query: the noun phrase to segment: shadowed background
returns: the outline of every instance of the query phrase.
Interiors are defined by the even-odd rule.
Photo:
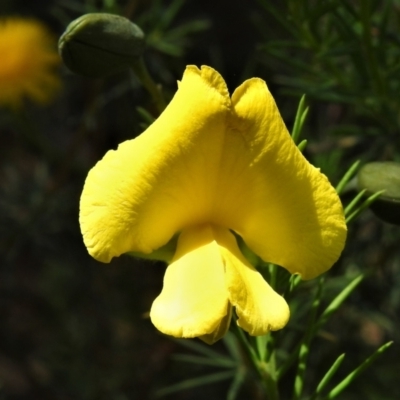
[[[87,172],[105,153],[122,141],[140,134],[144,122],[135,107],[140,106],[156,117],[157,112],[149,97],[132,74],[125,72],[98,81],[80,77],[60,66],[63,87],[52,103],[44,107],[27,102],[21,110],[0,109],[0,247],[2,259],[0,281],[0,399],[25,400],[116,399],[151,399],[160,388],[206,373],[213,369],[172,360],[174,354],[190,352],[178,343],[158,333],[147,317],[151,304],[160,291],[165,268],[164,264],[121,257],[106,265],[98,263],[88,255],[81,238],[78,221],[79,198]],[[148,48],[145,57],[149,69],[170,100],[186,64],[211,65],[223,75],[231,92],[246,78],[257,76],[266,79],[290,131],[300,95],[306,92],[311,110],[303,135],[309,142],[305,155],[336,184],[353,161],[399,160],[398,110],[399,100],[395,98],[400,82],[394,59],[400,52],[400,37],[398,28],[399,6],[397,1],[367,1],[369,9],[363,11],[359,1],[330,1],[330,9],[320,9],[321,1],[287,2],[210,0],[130,1],[49,0],[35,3],[22,1],[2,1],[0,11],[3,16],[14,15],[39,18],[59,37],[70,21],[89,11],[108,11],[127,16],[143,28],[148,37]],[[376,364],[355,382],[341,399],[393,400],[398,395],[400,280],[399,228],[380,221],[369,210],[350,227],[347,247],[339,263],[330,271],[326,297],[342,285],[348,271],[367,273],[367,278],[325,328],[316,342],[310,357],[308,383],[313,386],[338,354],[347,353],[341,378],[388,339],[396,342]],[[165,396],[172,399],[224,399],[230,381],[222,381]],[[262,398],[254,380],[248,378],[237,398]],[[308,319],[299,313],[289,329],[300,331]],[[307,302],[310,287],[305,285],[298,300]],[[370,37],[358,28],[369,21]],[[288,15],[289,27],[279,21],[279,15]],[[282,384],[283,388],[292,385],[290,372]],[[226,354],[224,344],[218,343],[212,348]],[[335,14],[342,24],[335,25]]]

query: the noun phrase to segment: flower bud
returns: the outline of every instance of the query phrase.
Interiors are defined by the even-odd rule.
[[[377,217],[389,223],[400,225],[400,163],[392,162],[373,162],[365,165],[361,168],[357,176],[358,180],[358,186],[360,190],[366,189],[368,195],[384,190],[384,192],[370,207]]]
[[[90,13],[82,16],[70,23],[59,41],[59,52],[66,66],[72,71],[78,74],[90,77],[98,78],[127,69],[140,58],[144,50],[145,45],[144,34],[139,27],[126,18],[116,15],[104,13]]]

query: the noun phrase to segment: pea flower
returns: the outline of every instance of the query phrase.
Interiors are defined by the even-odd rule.
[[[165,273],[163,289],[152,305],[150,315],[153,324],[163,333],[177,337],[190,338],[199,337],[208,343],[213,343],[224,335],[229,326],[233,306],[238,317],[237,324],[251,335],[261,335],[283,328],[289,319],[289,308],[283,297],[274,291],[240,251],[235,235],[240,236],[251,250],[264,260],[281,266],[305,279],[313,278],[330,268],[342,251],[346,235],[346,227],[340,200],[326,177],[307,162],[290,137],[274,101],[263,80],[256,78],[245,81],[230,97],[224,79],[213,68],[188,66],[175,96],[160,117],[140,137],[121,143],[116,151],[109,151],[89,173],[82,194],[80,206],[80,222],[84,240],[90,254],[99,261],[108,263],[112,258],[128,252],[152,253],[178,236],[175,253]]]
[[[55,41],[45,27],[38,21],[15,17],[0,18],[0,104],[16,108],[21,107],[24,97],[29,98],[37,103],[45,103],[52,99],[60,86],[60,81],[54,69],[60,62],[55,46]]]

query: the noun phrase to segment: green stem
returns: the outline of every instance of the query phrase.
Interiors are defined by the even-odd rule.
[[[142,58],[140,59],[130,66],[142,84],[151,96],[160,114],[162,113],[166,106],[166,103],[161,90],[160,86],[155,83],[152,78],[148,71],[146,66]]]
[[[310,320],[308,326],[309,328],[306,332],[303,340],[301,345],[300,345],[298,366],[294,384],[293,400],[298,400],[301,398],[303,391],[307,364],[310,347],[311,342],[314,336],[314,332],[313,327],[314,327],[318,309],[319,308],[322,291],[325,279],[323,275],[319,281],[316,294],[311,308],[310,315]]]
[[[270,286],[274,289],[276,289],[277,281],[277,266],[271,263],[268,266],[270,275],[270,279],[269,282]]]
[[[268,362],[262,360],[258,357],[257,352],[250,344],[244,332],[237,324],[237,319],[234,315],[234,321],[231,326],[236,336],[242,345],[247,355],[250,362],[257,373],[261,380],[262,385],[267,395],[267,400],[279,400],[279,393],[278,389],[277,382],[275,367],[275,361],[274,357]],[[258,336],[255,340],[259,340]]]
[[[266,356],[267,358],[266,362],[261,365],[266,367],[266,384],[268,392],[269,398],[279,400],[278,376],[276,366],[276,362],[275,339],[271,332],[267,334],[267,338],[266,342],[267,352]]]

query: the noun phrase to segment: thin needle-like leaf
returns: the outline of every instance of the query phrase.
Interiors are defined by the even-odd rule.
[[[352,164],[352,165],[345,174],[336,187],[336,190],[338,194],[341,194],[343,190],[348,183],[355,174],[360,164],[360,160],[359,160]]]
[[[350,384],[367,368],[381,355],[391,346],[393,342],[388,342],[382,346],[377,350],[358,367],[354,370],[344,379],[336,386],[332,389],[328,395],[323,399],[330,400],[335,398],[341,393],[342,393],[345,388]]]
[[[345,216],[349,215],[358,204],[362,197],[363,197],[367,190],[365,189],[362,190],[362,191],[358,193],[350,203],[346,206],[344,210]]]
[[[347,217],[346,218],[346,223],[348,224],[358,217],[362,211],[371,205],[375,200],[379,198],[379,196],[385,191],[380,191],[375,193],[366,199],[362,205]]]
[[[296,115],[292,131],[292,137],[293,141],[297,144],[298,140],[299,140],[302,128],[306,117],[308,112],[308,107],[305,106],[305,96],[304,93],[300,100],[296,114]]]
[[[142,107],[138,106],[136,109],[138,113],[148,125],[152,124],[155,120],[154,116],[150,114],[147,110]]]
[[[318,395],[322,393],[322,392],[333,377],[343,361],[345,356],[345,354],[343,354],[338,357],[324,376],[318,385],[315,394],[310,400],[314,400]]]
[[[222,339],[227,349],[233,360],[234,360],[238,363],[241,363],[243,359],[243,355],[242,350],[239,344],[237,339],[233,333],[229,331],[228,331]]]
[[[242,368],[238,368],[234,378],[230,387],[227,394],[227,400],[234,400],[236,399],[240,389],[244,382],[246,377],[246,370],[243,366]]]
[[[352,280],[334,299],[325,310],[322,314],[317,322],[314,327],[314,331],[318,331],[328,320],[331,316],[342,304],[346,299],[355,289],[360,283],[365,276],[361,274]]]
[[[157,28],[161,30],[166,29],[171,23],[177,14],[184,4],[186,0],[174,0],[164,11],[163,9],[162,18],[160,18],[158,23]]]
[[[223,357],[217,358],[213,358],[198,356],[187,354],[176,354],[171,357],[172,359],[183,362],[191,363],[199,365],[205,365],[217,367],[228,368],[233,368],[237,366],[236,362],[228,358]]]
[[[301,398],[304,385],[306,368],[307,364],[310,347],[311,342],[316,332],[313,328],[315,325],[315,321],[321,298],[323,286],[325,281],[324,277],[320,277],[317,290],[311,307],[310,314],[310,318],[308,324],[309,327],[306,332],[303,340],[300,346],[298,364],[295,379],[294,385],[293,400],[297,400]]]
[[[235,370],[226,371],[210,374],[191,379],[188,379],[173,385],[164,388],[159,390],[155,393],[155,397],[157,398],[176,392],[184,390],[217,382],[231,378],[235,375]]]
[[[302,140],[298,145],[298,149],[301,151],[299,152],[303,152],[307,145],[308,141],[305,139],[306,140]]]
[[[170,339],[177,343],[200,354],[202,354],[206,356],[207,357],[217,359],[223,357],[221,354],[211,349],[210,350],[210,346],[206,346],[205,344],[196,342],[196,341],[189,339]]]

